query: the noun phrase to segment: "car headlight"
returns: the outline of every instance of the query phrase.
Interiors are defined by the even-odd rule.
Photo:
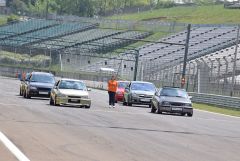
[[[37,90],[37,87],[31,86],[30,85],[30,90]]]
[[[192,107],[192,104],[190,103],[186,103],[185,106]]]
[[[161,103],[163,104],[162,105],[166,106],[170,106],[171,105],[170,102],[165,101]]]
[[[67,96],[61,93],[58,93],[57,96],[60,97],[65,97]]]
[[[132,97],[137,97],[137,94],[136,93],[132,93]]]
[[[82,96],[82,98],[86,98],[87,100],[88,96],[87,94],[86,96]]]

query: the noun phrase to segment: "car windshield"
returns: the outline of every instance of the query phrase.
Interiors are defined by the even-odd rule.
[[[124,88],[130,83],[127,82],[118,82],[118,88]]]
[[[155,86],[153,84],[149,83],[134,83],[131,85],[131,89],[134,90],[149,91],[155,91]]]
[[[188,96],[187,92],[185,90],[174,88],[165,88],[161,90],[161,92],[160,96],[176,97],[178,97],[187,98]]]
[[[31,82],[37,82],[46,83],[50,83],[54,84],[55,82],[54,77],[50,75],[42,74],[33,74],[31,78]]]
[[[82,90],[86,90],[86,86],[83,82],[75,81],[67,81],[63,80],[65,81],[61,81],[59,85],[59,89],[69,89]]]

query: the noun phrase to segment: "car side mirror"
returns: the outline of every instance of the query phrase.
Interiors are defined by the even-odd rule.
[[[87,88],[87,91],[91,91],[91,88]]]
[[[192,99],[192,96],[187,97],[190,99]]]

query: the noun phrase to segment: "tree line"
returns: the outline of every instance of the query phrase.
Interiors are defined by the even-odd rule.
[[[150,6],[153,8],[168,8],[176,6],[173,0],[7,0],[7,5],[14,13],[21,14],[34,13],[41,14],[45,14],[47,10],[49,14],[50,13],[56,13],[62,15],[64,14],[81,16],[92,17],[95,15],[106,15],[104,14],[109,11],[113,11],[119,14],[122,9],[127,8],[145,6]],[[218,2],[221,2],[221,0],[181,0],[184,2],[193,3],[197,5],[206,4],[204,5],[211,4]]]
[[[91,17],[95,15],[103,15],[108,11],[116,10],[122,9],[128,7],[134,7],[138,6],[151,5],[156,0],[8,0],[7,3],[7,7],[8,7],[14,12],[19,14],[30,13],[28,12],[35,13],[42,13],[46,12],[47,9],[49,13],[65,14],[69,14],[81,16],[86,16]]]

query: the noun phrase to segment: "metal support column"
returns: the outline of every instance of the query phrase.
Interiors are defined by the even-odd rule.
[[[137,74],[139,59],[139,50],[135,50],[136,54],[135,52],[135,63],[134,76],[134,81],[138,80],[137,79]]]
[[[184,88],[185,82],[186,68],[187,61],[188,51],[189,44],[190,34],[191,28],[191,24],[188,24],[187,29],[187,34],[185,46],[184,60],[183,65],[182,77],[181,84],[181,88]]]
[[[238,25],[237,36],[236,40],[236,44],[234,56],[234,62],[233,66],[232,79],[231,89],[230,96],[233,96],[234,87],[235,81],[236,65],[237,55],[238,49],[239,39],[239,35],[240,25]]]

